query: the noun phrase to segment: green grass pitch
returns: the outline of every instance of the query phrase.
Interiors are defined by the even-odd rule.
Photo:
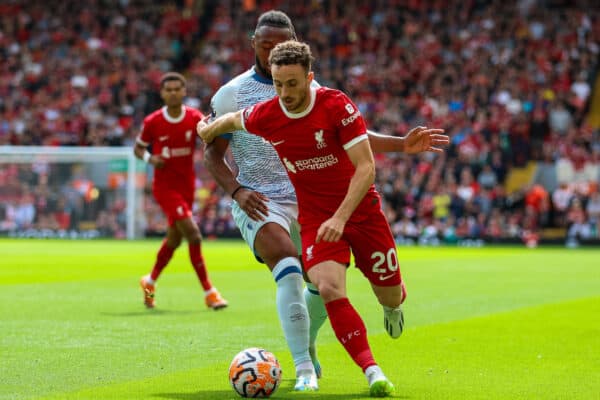
[[[203,245],[212,280],[230,302],[230,308],[217,312],[205,309],[201,289],[189,265],[186,245],[181,247],[157,285],[157,309],[144,309],[138,278],[150,270],[159,241],[66,241],[1,239],[0,244],[0,399],[238,399],[228,384],[227,369],[232,357],[243,348],[258,346],[274,352],[282,364],[284,380],[272,399],[368,399],[367,381],[339,345],[327,323],[320,333],[318,350],[324,373],[318,393],[293,393],[293,366],[276,316],[274,284],[265,267],[256,263],[242,241],[210,241]],[[349,296],[366,322],[374,355],[396,387],[396,399],[600,399],[600,249],[527,248],[414,248],[399,248],[399,257],[409,293],[405,308],[406,330],[399,340],[391,340],[384,331],[381,310],[363,277],[353,268],[348,273]]]

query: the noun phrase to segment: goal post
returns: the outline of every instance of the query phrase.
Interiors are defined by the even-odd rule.
[[[132,147],[63,147],[41,146],[0,146],[0,233],[19,237],[78,237],[118,237],[132,239],[143,236],[143,224],[142,193],[146,177],[146,165],[134,156]],[[65,210],[71,212],[62,221],[60,216]]]

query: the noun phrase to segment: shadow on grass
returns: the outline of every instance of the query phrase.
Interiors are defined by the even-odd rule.
[[[362,392],[352,393],[323,393],[322,391],[308,392],[296,392],[292,390],[296,379],[283,379],[280,386],[270,398],[274,400],[280,399],[299,400],[366,400],[371,399],[367,388],[365,387]],[[220,390],[208,389],[195,392],[167,393],[156,393],[151,397],[155,398],[177,400],[239,400],[243,398],[233,391],[233,389],[227,390]],[[410,397],[397,392],[393,396],[388,398],[401,399],[408,400]]]
[[[300,393],[291,391],[282,391],[278,390],[270,398],[275,400],[280,399],[290,399],[297,400],[301,399],[338,400],[347,400],[370,399],[368,392],[353,394],[344,393],[336,394],[325,394],[319,391],[310,393],[304,392]],[[208,390],[189,393],[157,393],[152,397],[177,400],[238,400],[242,398],[236,394],[233,390]],[[400,395],[397,393],[391,398],[402,399],[408,399],[409,397]]]
[[[193,393],[159,393],[154,396],[162,398],[178,400],[238,400],[242,398],[231,390],[225,391],[215,390],[217,391],[201,391]],[[274,395],[269,398],[274,399],[328,399],[332,400],[351,399],[363,399],[368,398],[368,394],[362,395],[340,394],[322,394],[318,392],[310,393],[305,393],[281,392],[277,391]]]
[[[108,316],[113,317],[125,317],[127,318],[139,316],[160,315],[188,315],[197,314],[199,310],[177,310],[155,309],[142,309],[137,311],[121,312],[100,312],[100,315]]]

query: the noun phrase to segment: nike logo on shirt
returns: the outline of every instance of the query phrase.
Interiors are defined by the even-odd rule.
[[[280,140],[282,141],[272,142],[270,143],[274,146],[276,146],[285,142],[285,140]]]

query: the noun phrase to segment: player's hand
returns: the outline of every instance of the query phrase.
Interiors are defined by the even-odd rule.
[[[449,136],[443,134],[445,130],[441,129],[429,128],[420,126],[412,129],[404,136],[404,152],[410,154],[425,152],[443,153],[445,150],[437,146],[447,146],[450,142]]]
[[[263,194],[246,188],[242,188],[236,192],[234,199],[246,214],[254,221],[263,221],[265,216],[268,216],[268,205],[267,207],[268,198]]]
[[[207,115],[197,123],[196,130],[197,128],[197,133],[200,137],[205,143],[211,143],[213,140],[209,137],[208,136],[208,132],[206,128],[209,126],[208,119],[209,121],[210,116]]]
[[[341,239],[345,226],[345,221],[335,217],[332,217],[321,224],[318,230],[315,242],[318,244],[321,240],[327,242],[335,242]]]
[[[149,160],[149,163],[155,167],[155,168],[160,169],[164,167],[165,163],[165,159],[164,159],[159,155],[152,155]]]

